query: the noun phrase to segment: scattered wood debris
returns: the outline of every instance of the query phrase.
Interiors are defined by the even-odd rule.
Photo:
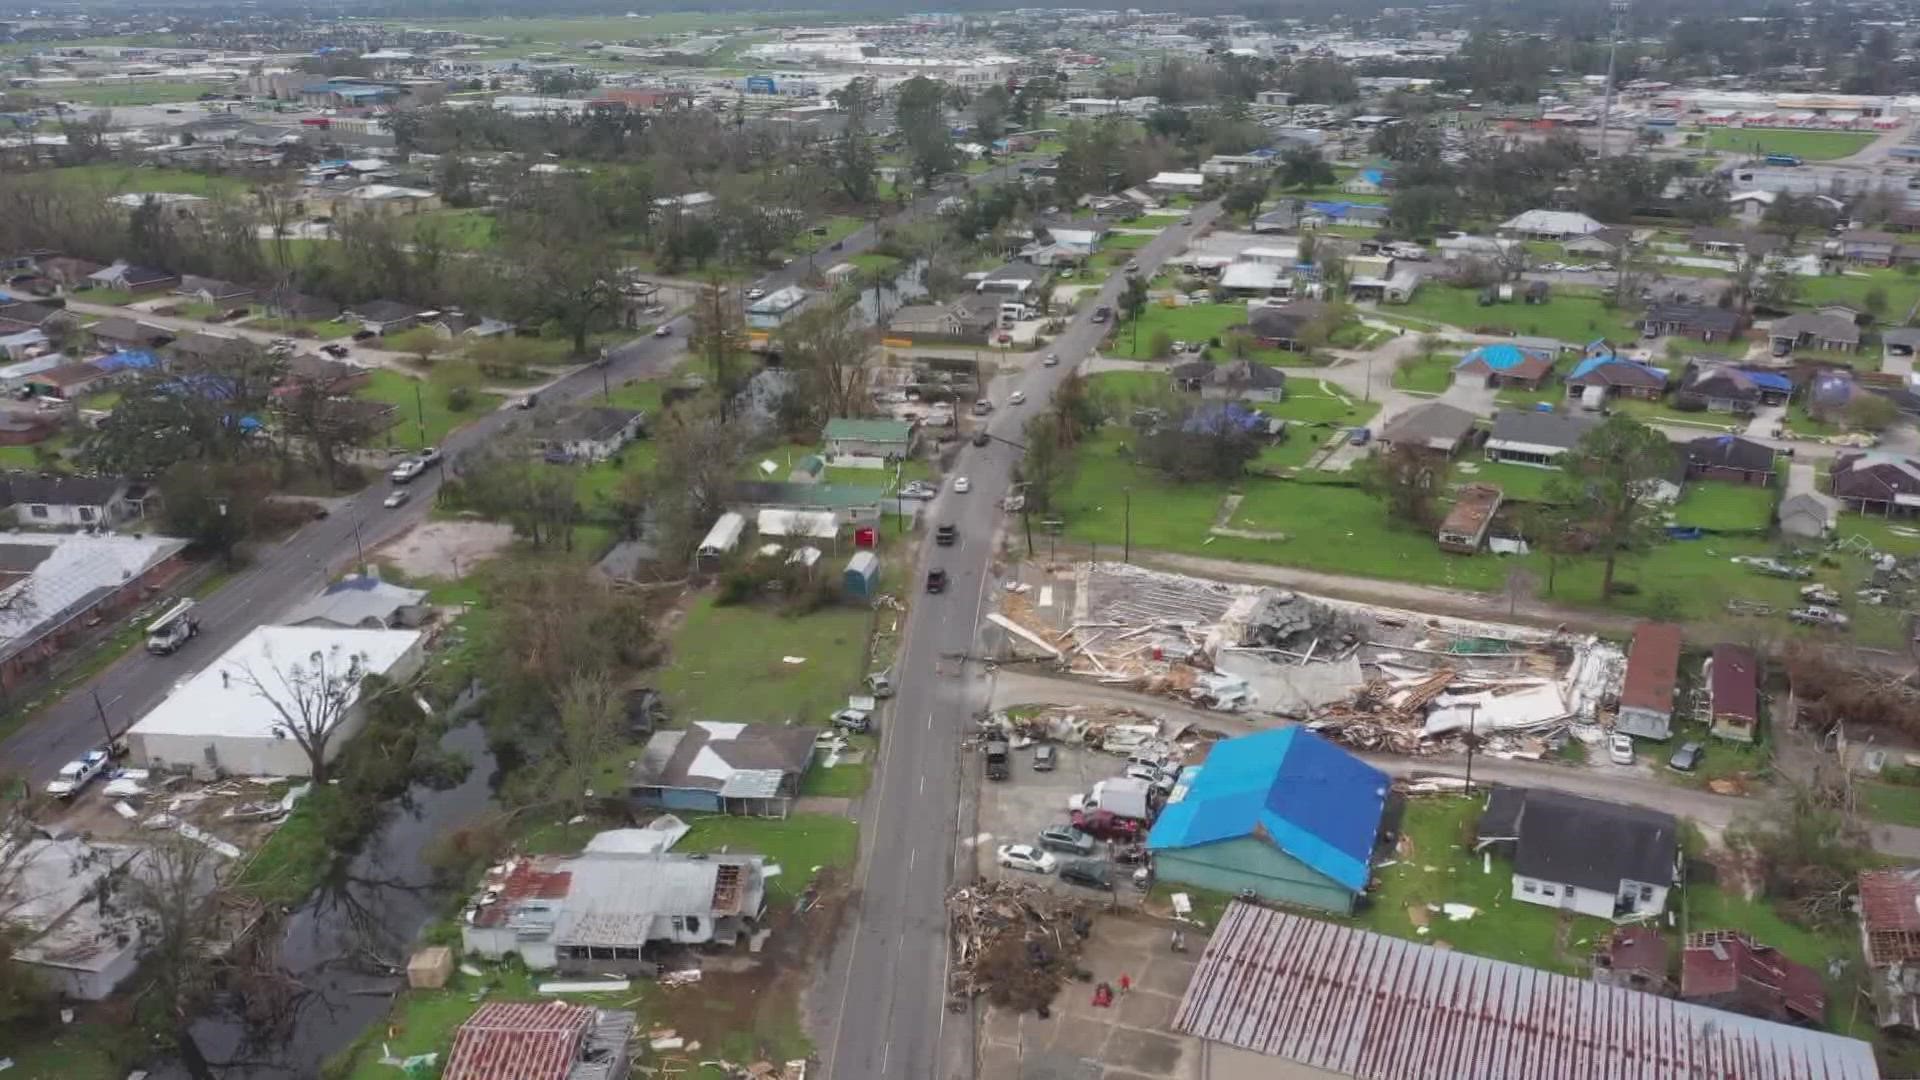
[[[1014,881],[983,881],[951,893],[948,902],[951,946],[954,956],[948,987],[950,1004],[983,994],[996,1005],[1016,1011],[1047,1010],[1066,978],[1089,978],[1076,961],[1092,925],[1089,905],[1050,893],[1043,888]]]

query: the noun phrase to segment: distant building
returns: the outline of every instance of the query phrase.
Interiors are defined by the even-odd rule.
[[[1607,227],[1583,213],[1546,210],[1529,210],[1503,223],[1498,229],[1502,235],[1531,240],[1558,242],[1594,233]]]
[[[1711,735],[1731,741],[1751,744],[1757,741],[1760,718],[1759,665],[1754,653],[1744,647],[1723,643],[1714,646],[1703,675],[1709,691]]]
[[[1458,453],[1471,439],[1477,418],[1472,412],[1440,402],[1429,402],[1414,407],[1396,416],[1384,425],[1378,440],[1385,447],[1410,447],[1440,453],[1450,457]]]
[[[1560,456],[1574,449],[1597,424],[1594,420],[1562,414],[1506,409],[1496,414],[1492,432],[1486,443],[1486,453],[1489,460],[1547,468],[1557,467]]]
[[[1487,387],[1538,390],[1553,373],[1554,354],[1546,350],[1528,349],[1508,344],[1492,344],[1475,347],[1456,364],[1454,370],[1456,376],[1471,376],[1482,380]]]
[[[644,414],[636,410],[600,405],[565,405],[537,418],[534,425],[534,443],[553,461],[590,463],[604,461],[615,456],[643,432]]]
[[[1871,990],[1878,1027],[1920,1033],[1920,868],[1898,867],[1862,871],[1859,875],[1859,910],[1863,950],[1871,976]]]
[[[73,639],[87,634],[93,626],[124,616],[177,578],[183,570],[186,541],[153,535],[0,532],[0,688],[11,689],[36,676]]]
[[[342,629],[397,629],[418,627],[430,613],[427,590],[407,588],[367,574],[354,574],[328,585],[319,595],[303,603],[285,617],[284,625],[295,627],[328,627]]]

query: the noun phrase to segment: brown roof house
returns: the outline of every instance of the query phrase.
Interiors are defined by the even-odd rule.
[[[1638,737],[1660,740],[1669,738],[1682,638],[1680,627],[1669,623],[1643,622],[1635,630],[1614,726],[1614,731]]]
[[[1683,952],[1680,999],[1782,1023],[1821,1026],[1825,1022],[1826,996],[1821,973],[1786,958],[1777,948],[1757,943],[1747,934],[1729,929],[1688,934]]]
[[[1722,642],[1713,648],[1704,673],[1710,696],[1710,734],[1723,739],[1751,744],[1757,740],[1760,709],[1758,661],[1749,649]]]
[[[1920,505],[1920,464],[1911,459],[1878,451],[1838,454],[1830,468],[1830,492],[1850,509],[1887,514],[1895,512],[1910,513]]]
[[[1200,390],[1202,397],[1212,399],[1276,402],[1284,400],[1286,389],[1286,373],[1275,367],[1250,360],[1235,360],[1216,366],[1208,373]]]
[[[629,797],[635,805],[645,808],[786,817],[813,755],[818,729],[698,720],[686,728],[653,734],[629,775]]]
[[[1461,489],[1457,499],[1436,533],[1436,542],[1442,550],[1470,555],[1477,552],[1485,541],[1489,528],[1503,500],[1503,493],[1499,487],[1485,484],[1468,484]]]
[[[1920,1031],[1920,868],[1901,867],[1862,871],[1859,876],[1859,909],[1865,958],[1872,975],[1872,991],[1879,1027]]]
[[[1671,993],[1672,981],[1669,973],[1669,951],[1664,939],[1655,928],[1644,926],[1624,926],[1615,928],[1607,940],[1593,954],[1591,977],[1597,983],[1665,996]]]
[[[174,334],[166,328],[125,317],[108,317],[87,327],[88,331],[99,346],[116,350],[146,350],[160,347],[174,340]]]
[[[1775,451],[1766,444],[1732,435],[1707,436],[1689,441],[1682,447],[1687,479],[1711,479],[1743,484],[1765,486],[1771,483],[1775,472]]]
[[[1379,442],[1388,447],[1409,446],[1450,456],[1459,452],[1470,440],[1476,418],[1475,414],[1451,405],[1431,401],[1400,413],[1387,423],[1381,432]]]
[[[1303,347],[1310,325],[1327,314],[1327,304],[1308,300],[1281,305],[1257,305],[1250,308],[1247,321],[1248,332],[1263,346],[1298,351]]]

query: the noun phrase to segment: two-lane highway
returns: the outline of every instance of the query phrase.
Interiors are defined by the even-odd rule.
[[[895,567],[914,591],[896,671],[899,690],[883,730],[877,782],[859,809],[864,828],[857,909],[850,926],[852,937],[816,1011],[824,1010],[834,1028],[824,1058],[830,1080],[887,1080],[969,1076],[956,1062],[967,1059],[971,1027],[960,1014],[950,1026],[944,1005],[947,958],[945,896],[972,850],[958,845],[960,786],[972,773],[959,758],[959,743],[987,698],[976,668],[961,662],[974,648],[1002,523],[1001,501],[1008,491],[1025,422],[1048,407],[1054,389],[1098,343],[1106,327],[1090,320],[1095,306],[1116,304],[1125,279],[1116,274],[1046,350],[1059,355],[1059,366],[1044,367],[1040,353],[1028,354],[1025,368],[1001,375],[991,390],[993,401],[1004,402],[1015,389],[1025,392],[1026,404],[998,408],[988,428],[997,441],[963,450],[952,474],[969,478],[970,491],[955,493],[950,482],[928,510],[931,522],[956,524],[960,537],[953,547],[924,546],[916,568]],[[1149,276],[1219,212],[1213,204],[1195,210],[1188,224],[1169,227],[1138,252],[1141,274]],[[944,594],[925,594],[923,570],[935,566],[945,569],[951,580]]]

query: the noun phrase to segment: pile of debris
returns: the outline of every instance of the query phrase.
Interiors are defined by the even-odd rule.
[[[1004,712],[993,713],[980,723],[982,735],[1004,737],[1016,751],[1038,741],[1082,746],[1123,757],[1183,757],[1199,736],[1188,722],[1154,717],[1132,709],[1107,706],[1061,706],[1021,715]]]
[[[1089,977],[1076,963],[1092,924],[1088,905],[1017,881],[982,881],[971,887],[958,889],[949,896],[948,907],[953,958],[947,991],[951,1005],[982,994],[995,1005],[1018,1012],[1039,1011],[1044,1013],[1066,979]]]

